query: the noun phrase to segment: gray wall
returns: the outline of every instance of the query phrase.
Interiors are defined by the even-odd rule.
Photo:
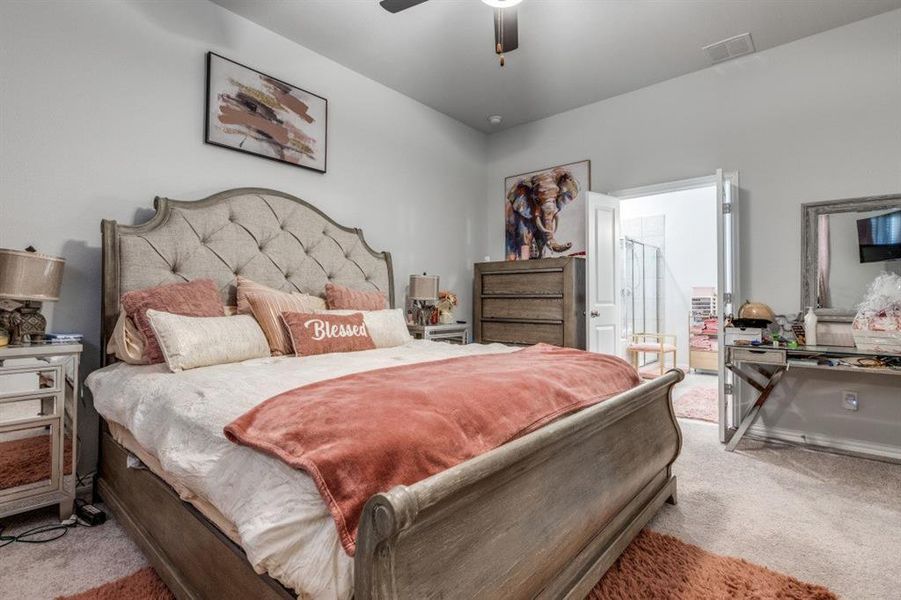
[[[407,275],[425,270],[442,275],[442,286],[461,293],[461,318],[469,314],[470,266],[474,259],[465,249],[472,244],[486,152],[485,135],[208,2],[0,2],[0,246],[18,248],[30,245],[67,259],[62,299],[49,307],[52,329],[86,334],[85,370],[99,363],[100,219],[109,217],[128,224],[148,219],[155,194],[190,200],[232,187],[259,186],[280,189],[310,201],[342,224],[362,227],[371,246],[393,252],[399,302],[403,302]],[[328,171],[326,175],[203,144],[205,54],[209,49],[322,95],[329,100]],[[83,467],[94,465],[95,416],[83,411],[80,430],[84,446]]]
[[[633,92],[494,134],[489,139],[488,185],[482,214],[482,255],[503,256],[502,184],[505,176],[557,164],[590,158],[594,191],[609,191],[712,174],[718,168],[741,172],[741,275],[745,296],[769,303],[780,314],[799,311],[800,279],[800,205],[805,202],[900,192],[901,180],[901,11],[895,11]],[[840,388],[822,378],[805,378],[801,384],[780,387],[767,408],[763,421],[771,431],[781,430],[783,437],[826,431],[831,438],[851,440],[878,448],[888,445],[901,453],[901,406],[898,402],[898,381],[875,378],[846,381],[844,389],[861,388],[861,411],[847,414],[840,407]],[[789,408],[785,397],[799,390]]]

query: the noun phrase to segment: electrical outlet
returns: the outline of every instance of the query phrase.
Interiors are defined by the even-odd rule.
[[[859,400],[857,392],[851,391],[842,391],[842,407],[847,410],[852,411],[857,411],[859,407]]]

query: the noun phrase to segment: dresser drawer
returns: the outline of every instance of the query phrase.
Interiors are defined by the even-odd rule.
[[[524,319],[563,320],[563,298],[485,298],[482,302],[482,318],[491,319],[497,318],[504,319]]]
[[[546,343],[561,346],[563,345],[563,324],[500,322],[482,321],[482,342],[487,343],[494,342],[530,345],[540,343]]]
[[[563,271],[550,271],[512,272],[506,273],[502,272],[486,273],[482,274],[482,295],[561,295],[563,291]]]
[[[762,364],[778,365],[782,366],[786,364],[786,355],[785,351],[781,349],[747,348],[733,348],[731,351],[731,359],[733,363],[746,362]]]

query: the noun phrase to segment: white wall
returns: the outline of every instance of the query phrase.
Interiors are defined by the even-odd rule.
[[[676,336],[678,363],[685,368],[689,363],[689,337],[688,333],[692,291],[693,287],[717,287],[717,211],[715,187],[706,187],[628,199],[622,201],[621,212],[623,220],[660,215],[664,217],[663,241],[662,245],[664,270],[664,332]]]
[[[627,94],[494,134],[489,139],[490,163],[479,238],[485,247],[478,254],[501,255],[503,244],[502,200],[497,191],[506,175],[586,158],[592,160],[593,190],[607,191],[713,174],[716,168],[741,171],[741,275],[745,296],[769,303],[780,314],[800,310],[800,204],[807,202],[900,192],[901,184],[901,11],[895,11]],[[787,423],[776,413],[767,413],[767,426],[811,431],[832,427],[833,435],[861,436],[872,430],[878,440],[901,448],[901,427],[896,388],[873,380],[861,397],[862,413],[842,413],[839,392],[795,394],[792,404],[799,418]],[[774,407],[786,403],[794,388],[785,387],[770,401]],[[887,430],[855,426],[863,419],[890,422]]]
[[[61,301],[51,308],[53,329],[86,334],[85,371],[97,366],[100,305],[100,220],[108,217],[127,224],[147,220],[154,195],[193,200],[232,187],[257,186],[279,189],[308,200],[344,225],[362,227],[371,246],[393,252],[399,306],[403,303],[406,277],[412,272],[430,271],[442,275],[442,287],[458,291],[462,300],[459,315],[468,320],[472,262],[478,257],[468,251],[475,241],[476,202],[484,190],[485,135],[208,2],[42,2],[0,2],[0,247],[22,248],[30,244],[42,251],[67,258]],[[322,95],[329,100],[328,171],[326,175],[203,144],[205,54],[209,49]],[[83,467],[92,465],[97,420],[82,411]]]

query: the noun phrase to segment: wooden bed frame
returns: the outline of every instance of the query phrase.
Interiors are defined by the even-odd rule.
[[[611,399],[561,419],[508,444],[410,486],[400,486],[372,497],[366,504],[359,528],[354,563],[354,596],[356,600],[439,598],[583,598],[664,502],[676,503],[676,480],[670,469],[681,449],[681,433],[672,408],[671,390],[685,376],[677,369]],[[308,273],[299,280],[283,270],[280,283],[308,291],[326,277],[364,288],[386,286],[393,305],[393,275],[389,255],[369,249],[358,230],[341,227],[302,200],[271,190],[249,188],[227,191],[197,202],[156,201],[157,215],[146,224],[133,227],[103,221],[103,325],[105,342],[117,319],[120,294],[158,273],[160,283],[171,281],[170,272],[187,279],[210,275],[220,281],[227,296],[232,275],[208,264],[187,268],[198,252],[196,241],[186,244],[183,222],[189,223],[201,244],[234,246],[241,227],[264,253],[260,231],[289,228],[307,218],[316,221],[314,229],[335,241],[336,253],[360,267],[356,282],[341,278],[353,269],[334,269],[333,260],[317,256],[323,273]],[[126,468],[126,452],[103,427],[98,492],[179,599],[291,598],[295,596],[270,577],[256,574],[240,548],[151,471]],[[281,224],[242,223],[242,208],[261,201]],[[299,231],[288,231],[303,247],[304,258],[286,266],[280,254],[266,258],[280,269],[292,269],[312,256],[314,247]],[[122,269],[145,268],[158,257],[173,264],[136,277]],[[246,275],[269,285],[277,283],[264,275],[269,266]],[[152,258],[145,259],[136,248],[155,245]],[[231,257],[214,251],[215,259],[225,263]]]

